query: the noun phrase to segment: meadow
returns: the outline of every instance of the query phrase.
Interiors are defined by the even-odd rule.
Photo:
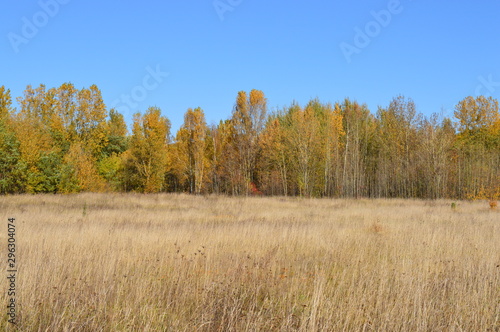
[[[1,330],[36,331],[500,331],[500,211],[489,207],[486,201],[458,201],[453,209],[451,200],[325,199],[250,197],[196,196],[178,194],[77,194],[73,195],[24,195],[0,197],[0,218],[5,226],[0,234],[3,256],[2,270],[7,271],[7,219],[15,216],[18,274],[16,283],[17,327],[8,323],[6,314],[2,313]],[[2,276],[0,301],[6,313],[8,280]]]

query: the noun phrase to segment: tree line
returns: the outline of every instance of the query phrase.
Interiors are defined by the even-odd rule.
[[[500,118],[498,101],[490,96],[467,97],[457,103],[453,118],[418,113],[412,99],[401,96],[395,97],[387,107],[380,107],[374,114],[363,104],[347,99],[332,105],[313,99],[305,105],[294,103],[275,112],[268,112],[267,99],[262,91],[238,92],[230,118],[208,126],[202,108],[187,109],[181,128],[173,136],[169,121],[156,106],[134,115],[130,132],[122,115],[114,109],[108,110],[96,85],[78,90],[71,82],[56,88],[27,86],[23,96],[17,98],[18,108],[13,106],[10,90],[0,86],[0,194],[23,193],[132,192],[150,193],[163,192],[211,193],[235,195],[275,195],[317,197],[357,197],[444,198],[500,198]]]

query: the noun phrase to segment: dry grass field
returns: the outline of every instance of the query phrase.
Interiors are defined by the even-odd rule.
[[[214,196],[110,194],[81,194],[64,196],[0,196],[0,216],[4,226],[0,236],[3,249],[2,270],[7,270],[7,217],[15,217],[18,265],[17,296],[17,330],[22,331],[500,331],[500,211],[489,208],[488,202],[457,202],[455,209],[450,208],[452,201],[388,200],[355,200],[243,197],[237,198]],[[2,307],[6,310],[8,284],[5,271],[0,283]],[[3,312],[0,329],[14,331]]]

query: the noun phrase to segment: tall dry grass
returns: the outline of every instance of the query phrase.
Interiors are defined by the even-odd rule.
[[[489,209],[487,202],[460,202],[451,210],[449,201],[387,200],[334,200],[328,199],[199,197],[182,195],[82,194],[70,196],[9,196],[0,198],[0,217],[5,223],[9,216],[16,216],[19,265],[18,294],[18,330],[23,331],[500,331],[500,212]],[[6,278],[1,277],[1,303],[6,304]],[[13,330],[3,314],[0,329]],[[5,226],[0,238],[5,248],[7,231]]]

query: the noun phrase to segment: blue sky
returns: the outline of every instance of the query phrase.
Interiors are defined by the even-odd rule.
[[[500,4],[499,0],[469,1],[392,0],[388,1],[309,1],[217,0],[109,1],[44,0],[40,1],[6,1],[0,14],[0,84],[9,88],[14,96],[20,96],[27,85],[55,87],[65,82],[72,82],[78,89],[95,84],[101,89],[106,105],[118,107],[130,124],[133,113],[146,110],[150,106],[158,106],[171,121],[174,134],[181,124],[187,108],[201,106],[205,111],[208,124],[229,118],[238,90],[262,89],[267,97],[270,111],[288,105],[294,100],[302,104],[315,97],[324,102],[336,102],[348,97],[367,104],[373,113],[380,106],[387,106],[391,99],[400,94],[413,98],[419,111],[427,115],[442,111],[449,116],[457,102],[469,95],[484,94],[500,99],[500,25],[498,19]]]

